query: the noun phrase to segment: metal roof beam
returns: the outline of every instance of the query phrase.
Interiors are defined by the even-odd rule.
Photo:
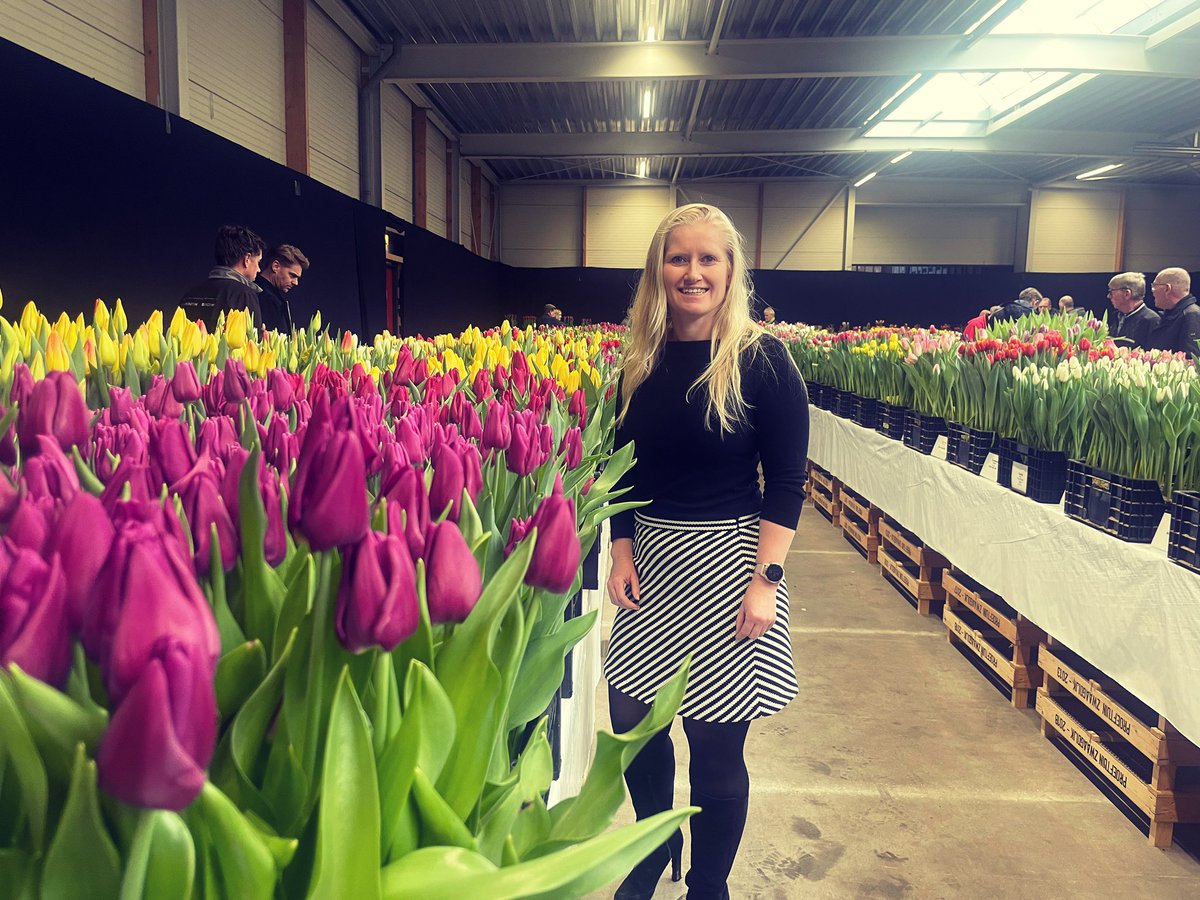
[[[1090,132],[1028,129],[1000,131],[985,137],[942,139],[857,137],[854,129],[817,129],[803,130],[698,132],[688,142],[680,132],[493,134],[461,134],[460,149],[463,157],[484,159],[519,158],[572,158],[634,156],[702,157],[752,155],[780,156],[870,152],[933,151],[958,151],[1100,157],[1132,155],[1138,135],[1113,132]]]
[[[765,40],[721,40],[719,53],[709,54],[706,41],[485,44],[414,44],[401,46],[381,73],[386,80],[431,83],[523,82],[578,82],[620,80],[723,80],[826,77],[906,76],[916,72],[1054,70],[1200,79],[1200,41],[1179,38],[1147,50],[1151,39],[1141,35],[987,35],[965,49],[960,35],[921,35]]]

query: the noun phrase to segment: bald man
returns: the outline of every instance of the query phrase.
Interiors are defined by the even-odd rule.
[[[1152,288],[1155,306],[1160,310],[1160,321],[1149,334],[1146,348],[1188,353],[1192,356],[1200,356],[1200,307],[1190,291],[1190,275],[1184,268],[1170,267],[1159,272],[1153,281]]]

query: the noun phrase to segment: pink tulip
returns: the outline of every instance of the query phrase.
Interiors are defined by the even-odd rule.
[[[199,400],[201,396],[201,388],[198,377],[193,364],[190,360],[185,360],[178,363],[171,381],[171,390],[175,399],[181,403],[193,402]]]
[[[67,610],[72,629],[77,630],[82,626],[85,610],[96,584],[96,580],[108,557],[116,533],[108,512],[99,499],[85,492],[78,492],[61,514],[54,534],[53,547],[61,562],[65,581]]]
[[[437,624],[463,621],[474,607],[482,591],[482,579],[478,565],[456,524],[447,521],[429,526],[425,554],[427,599],[431,622]]]
[[[336,626],[339,639],[349,652],[359,653],[376,645],[389,652],[414,633],[419,623],[419,601],[417,593],[415,567],[403,538],[369,531],[358,544],[346,550],[336,608]]]
[[[54,438],[65,452],[73,446],[86,447],[88,438],[89,414],[82,395],[73,375],[64,371],[52,371],[33,387],[27,400],[19,406],[17,429],[21,452],[27,457],[35,455],[40,450],[37,438],[43,435]],[[18,389],[14,382],[14,392]]]
[[[537,528],[538,535],[530,564],[524,579],[526,584],[561,594],[569,590],[579,569],[581,549],[576,526],[576,514],[573,500],[565,499],[560,475],[558,476],[551,495],[542,500],[529,523],[530,529]]]

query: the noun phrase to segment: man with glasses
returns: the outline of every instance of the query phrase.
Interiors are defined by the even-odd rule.
[[[1159,272],[1152,285],[1154,302],[1160,311],[1160,321],[1149,334],[1147,348],[1186,353],[1193,356],[1200,355],[1200,309],[1195,298],[1190,292],[1190,275],[1184,268],[1170,267]]]
[[[1108,298],[1118,314],[1112,333],[1113,338],[1134,347],[1145,347],[1150,333],[1160,320],[1159,315],[1144,303],[1145,285],[1145,276],[1139,272],[1126,272],[1115,276],[1109,280]]]

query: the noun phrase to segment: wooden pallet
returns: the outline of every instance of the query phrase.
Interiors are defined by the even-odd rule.
[[[945,590],[941,584],[942,571],[950,566],[945,557],[924,546],[918,537],[887,517],[882,517],[879,523],[879,546],[878,557],[882,576],[896,587],[923,616],[939,613],[945,598]]]
[[[1141,812],[1148,825],[1148,839],[1156,848],[1170,847],[1175,823],[1200,823],[1200,792],[1176,789],[1183,768],[1192,784],[1200,770],[1200,749],[1177,732],[1165,718],[1152,713],[1136,713],[1129,708],[1135,702],[1116,684],[1050,637],[1040,646],[1039,659],[1045,682],[1037,694],[1037,710],[1042,719],[1042,735],[1062,738],[1076,757],[1100,774],[1113,789]]]
[[[1030,708],[1037,689],[1042,683],[1042,674],[1036,663],[1037,648],[1045,636],[1045,632],[1007,605],[999,596],[980,586],[959,570],[943,572],[941,583],[946,593],[946,605],[942,615],[949,641],[974,655],[982,665],[1007,686],[1013,706],[1019,709]]]
[[[810,461],[808,479],[809,495],[813,503],[830,522],[836,527],[840,527],[841,503],[841,482],[825,470]]]
[[[883,512],[865,499],[842,484],[840,497],[841,501],[841,512],[840,519],[843,536],[872,564],[878,564],[879,532],[879,523]]]

